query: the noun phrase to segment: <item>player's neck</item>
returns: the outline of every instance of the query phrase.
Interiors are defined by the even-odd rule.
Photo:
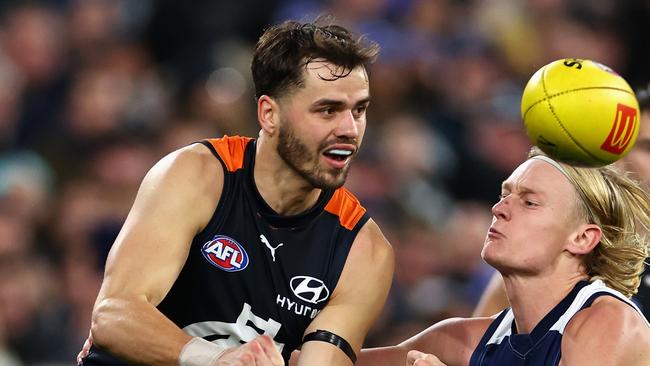
[[[569,277],[565,276],[560,278],[557,276],[528,276],[504,275],[504,280],[507,295],[513,311],[518,333],[530,333],[539,322],[563,299],[568,295],[578,282],[585,278],[579,277]]]
[[[306,211],[315,205],[322,190],[313,187],[298,174],[294,171],[287,168],[286,164],[277,154],[272,151],[264,151],[271,147],[262,143],[257,146],[256,160],[253,173],[253,179],[259,193],[266,203],[276,212],[283,215],[295,215]]]

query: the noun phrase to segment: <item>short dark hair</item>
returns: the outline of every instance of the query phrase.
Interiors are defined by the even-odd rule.
[[[365,66],[375,60],[380,48],[377,43],[369,41],[363,36],[354,38],[353,34],[344,27],[332,24],[320,25],[318,24],[332,19],[328,17],[320,17],[311,23],[302,23],[294,21],[288,21],[267,28],[256,44],[251,66],[256,98],[265,95],[278,98],[290,92],[292,88],[300,87],[304,84],[303,73],[304,68],[311,60],[322,58],[340,67],[340,72],[334,75],[332,80],[346,76],[355,68],[359,66]]]

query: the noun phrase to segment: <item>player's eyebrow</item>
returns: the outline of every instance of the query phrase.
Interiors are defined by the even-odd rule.
[[[326,98],[321,98],[312,103],[312,108],[315,109],[321,107],[326,107],[324,106],[333,107],[338,109],[342,109],[348,104],[341,100],[332,99]],[[370,102],[370,95],[361,99],[353,105],[356,106],[367,104]]]
[[[346,103],[340,100],[329,99],[325,98],[321,98],[312,103],[312,107],[315,108],[328,106],[329,107],[333,107],[340,108],[345,107]]]
[[[505,190],[509,192],[512,192],[513,188],[513,184],[518,194],[534,194],[542,196],[546,195],[542,192],[521,184],[517,184],[515,185],[511,182],[505,180],[502,184],[502,190]]]

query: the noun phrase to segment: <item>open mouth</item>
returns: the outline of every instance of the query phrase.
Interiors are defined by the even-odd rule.
[[[333,147],[324,151],[322,155],[324,156],[325,160],[329,165],[335,169],[344,169],[349,163],[351,158],[354,153],[354,147],[349,147],[336,146],[338,147]]]
[[[333,148],[335,149],[330,149],[325,151],[323,154],[327,157],[334,160],[342,162],[349,158],[352,154],[352,150],[341,149]]]

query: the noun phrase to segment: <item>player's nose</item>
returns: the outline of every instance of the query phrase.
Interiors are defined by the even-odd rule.
[[[357,138],[359,135],[359,123],[355,118],[352,111],[350,110],[342,113],[336,130],[335,134],[340,137]]]
[[[506,197],[501,197],[498,202],[493,205],[491,210],[493,214],[496,218],[504,219],[508,220],[510,217],[509,204],[509,196],[504,196]]]

